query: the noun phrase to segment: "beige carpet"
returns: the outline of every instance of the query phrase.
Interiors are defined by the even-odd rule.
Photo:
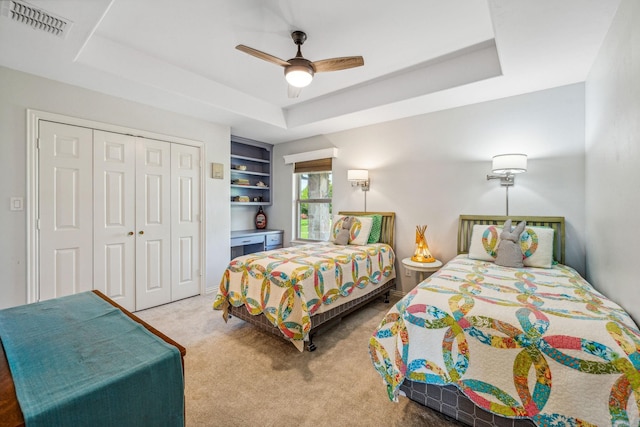
[[[455,421],[446,420],[443,416],[402,396],[398,404],[388,401],[382,380],[371,364],[368,352],[368,339],[390,305],[377,301],[344,319],[342,323],[318,335],[314,341],[319,348],[314,352],[298,352],[293,345],[236,318],[225,324],[219,311],[213,311],[211,306],[214,296],[209,295],[195,297],[135,313],[140,317],[186,347],[185,368],[186,426],[440,426],[459,426]]]

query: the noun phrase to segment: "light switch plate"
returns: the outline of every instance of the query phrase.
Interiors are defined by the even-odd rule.
[[[23,204],[23,198],[21,197],[11,197],[10,200],[10,210],[13,211],[21,211],[24,209]]]
[[[221,163],[212,163],[212,178],[215,179],[223,179],[224,177],[224,165]]]

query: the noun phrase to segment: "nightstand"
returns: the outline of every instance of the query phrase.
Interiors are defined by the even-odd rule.
[[[415,271],[419,273],[419,282],[422,282],[424,279],[424,273],[431,273],[436,271],[443,265],[441,261],[437,260],[431,263],[423,263],[414,261],[413,262],[409,256],[408,258],[403,258],[402,263],[406,269]]]

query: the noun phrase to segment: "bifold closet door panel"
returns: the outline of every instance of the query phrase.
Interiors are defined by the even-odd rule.
[[[38,300],[46,300],[93,289],[93,213],[92,192],[93,130],[85,128],[40,120],[39,127],[38,196],[39,246],[39,293]]]
[[[99,290],[131,312],[135,310],[136,240],[135,196],[136,164],[135,138],[129,135],[95,130],[94,137],[94,288]]]
[[[201,217],[202,183],[201,147],[169,142],[41,120],[39,124],[38,181],[38,237],[39,301],[94,289],[98,289],[131,312],[200,294],[202,281],[202,221]]]
[[[200,216],[201,194],[201,169],[200,148],[178,144],[172,144],[171,148],[172,162],[171,182],[172,208],[172,301],[200,294],[201,278],[201,220]]]
[[[135,195],[136,217],[136,311],[170,302],[171,296],[171,143],[143,138],[136,138],[136,190]]]

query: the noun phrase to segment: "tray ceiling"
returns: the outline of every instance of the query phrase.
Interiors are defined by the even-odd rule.
[[[324,1],[204,0],[30,0],[27,4],[69,22],[64,37],[57,37],[23,23],[0,15],[0,65],[199,118],[230,125],[234,134],[276,143],[454,107],[584,81],[613,17],[620,0],[570,0],[558,1],[494,0],[410,0],[392,3],[381,0]],[[282,68],[235,50],[236,44],[244,44],[287,60],[297,52],[289,34],[294,30],[306,31],[308,38],[303,47],[304,57],[315,60],[342,56],[363,55],[365,66],[331,73],[319,73],[298,98],[289,99]],[[14,2],[2,0],[3,16]]]

